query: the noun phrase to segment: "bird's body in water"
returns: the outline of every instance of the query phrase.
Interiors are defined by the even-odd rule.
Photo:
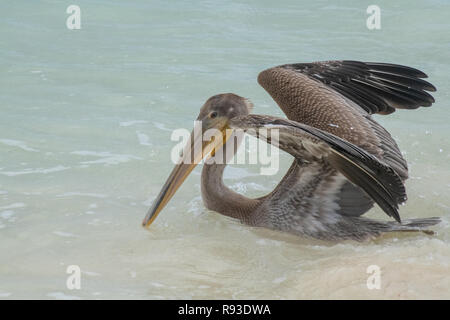
[[[258,81],[270,94],[286,115],[287,119],[270,116],[250,114],[253,106],[250,101],[235,94],[219,94],[208,99],[201,109],[197,120],[201,121],[201,134],[210,129],[216,129],[223,133],[222,139],[204,140],[193,133],[180,162],[174,169],[143,222],[148,227],[195,166],[204,158],[221,151],[225,158],[225,163],[204,163],[201,179],[201,190],[204,204],[209,209],[237,219],[249,225],[269,228],[303,236],[327,240],[363,240],[375,237],[385,232],[406,231],[422,231],[430,233],[426,228],[439,222],[440,218],[411,219],[401,222],[397,206],[407,200],[404,182],[408,177],[408,167],[396,143],[389,133],[372,118],[372,114],[389,114],[398,109],[415,109],[421,106],[430,106],[435,100],[425,91],[435,91],[434,87],[423,79],[427,75],[416,69],[404,66],[381,63],[367,63],[355,61],[329,61],[323,62],[285,65],[267,69],[259,74]],[[230,144],[230,136],[225,133],[229,129],[254,135],[265,140],[272,130],[277,130],[279,141],[266,140],[294,156],[293,163],[281,181],[271,193],[256,199],[250,199],[229,189],[222,181],[228,153],[236,153],[236,146]],[[396,221],[379,221],[362,217],[376,203]],[[267,136],[259,135],[263,128]]]

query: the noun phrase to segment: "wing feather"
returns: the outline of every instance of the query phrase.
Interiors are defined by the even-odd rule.
[[[354,61],[348,60],[335,61],[327,61],[308,63],[287,64],[278,67],[301,73],[332,88],[337,92],[356,103],[365,111],[371,114],[375,113],[388,114],[394,112],[396,108],[409,109],[415,109],[421,106],[428,107],[436,100],[426,91],[436,91],[436,88],[430,83],[424,80],[427,76],[425,73],[417,69],[401,65],[384,63]]]
[[[325,161],[332,167],[340,172],[350,181],[364,190],[383,210],[387,214],[399,222],[401,221],[398,211],[398,204],[406,201],[406,193],[402,180],[394,170],[369,153],[355,145],[332,134],[316,128],[290,120],[268,116],[256,115],[247,116],[230,119],[230,128],[241,129],[262,139],[267,139],[258,133],[261,128],[267,130],[267,135],[272,138],[267,141],[301,160],[316,161]],[[271,130],[278,130],[279,140],[274,139]]]

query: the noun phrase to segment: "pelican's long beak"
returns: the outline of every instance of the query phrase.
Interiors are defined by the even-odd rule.
[[[182,157],[180,158],[179,162],[174,168],[144,219],[142,223],[143,227],[148,227],[155,219],[159,213],[165,206],[195,167],[203,158],[208,156],[223,145],[227,139],[225,135],[225,130],[224,128],[220,139],[217,138],[211,139],[213,141],[203,141],[202,129],[198,130],[196,126],[192,132],[189,141],[184,148]]]

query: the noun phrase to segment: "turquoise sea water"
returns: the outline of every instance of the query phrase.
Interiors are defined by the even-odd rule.
[[[450,298],[450,234],[448,227],[450,212],[450,64],[450,1],[343,1],[333,4],[323,1],[25,1],[0,2],[0,298],[88,299],[131,298],[146,299],[195,298]],[[409,202],[400,210],[403,218],[442,216],[444,222],[435,228],[437,236],[414,235],[386,237],[364,244],[350,242],[335,244],[309,241],[265,230],[250,228],[204,208],[200,196],[199,166],[148,231],[139,224],[171,170],[170,152],[175,143],[169,139],[173,128],[191,128],[200,107],[209,96],[224,92],[233,92],[251,99],[255,105],[254,113],[281,115],[281,111],[256,81],[258,72],[273,65],[331,59],[345,59],[399,63],[422,69],[438,89],[433,107],[376,117],[396,138],[410,165],[410,178],[407,183]],[[283,154],[279,175],[260,177],[256,166],[232,166],[226,173],[226,184],[250,197],[265,194],[274,187],[289,166],[290,157]],[[71,3],[81,7],[81,30],[68,30],[66,9]],[[381,30],[368,30],[366,9],[371,3],[381,7]],[[78,265],[81,270],[81,290],[69,290],[66,285],[68,265]],[[367,290],[368,265],[378,265],[382,271],[380,290]],[[386,219],[376,207],[368,217]]]

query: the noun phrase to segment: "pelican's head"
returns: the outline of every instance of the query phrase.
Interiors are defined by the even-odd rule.
[[[207,126],[211,123],[211,128],[214,127],[214,123],[221,122],[228,122],[228,120],[238,116],[246,115],[250,113],[254,105],[247,99],[239,96],[232,93],[228,93],[224,94],[220,94],[210,97],[201,108],[197,120],[206,122],[203,124]],[[216,118],[218,120],[211,121]]]
[[[209,157],[222,148],[223,144],[231,137],[231,131],[228,125],[230,119],[239,116],[248,115],[253,107],[253,104],[247,99],[231,93],[214,95],[207,100],[200,110],[195,127],[191,134],[190,139],[184,148],[181,157],[163,187],[143,221],[143,226],[148,227],[168,202],[190,173],[203,158]]]

